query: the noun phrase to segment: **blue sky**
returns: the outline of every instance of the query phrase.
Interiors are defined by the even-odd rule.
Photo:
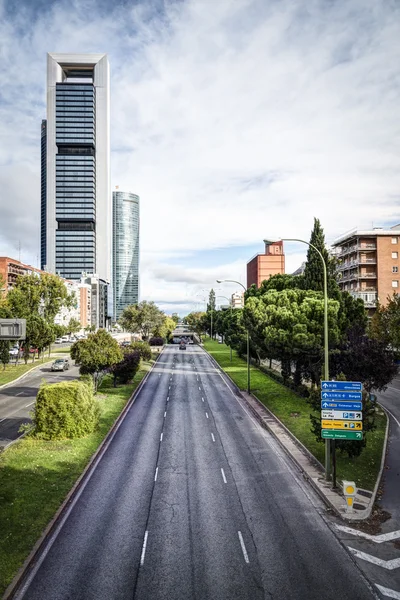
[[[200,289],[212,287],[216,278],[245,279],[246,261],[262,249],[264,237],[309,237],[314,216],[319,217],[329,242],[350,228],[400,223],[398,158],[400,149],[400,5],[395,0],[225,0],[165,0],[115,3],[102,0],[12,1],[0,0],[0,117],[2,140],[0,147],[0,255],[16,256],[21,241],[21,259],[36,265],[39,245],[40,185],[40,122],[46,115],[46,52],[107,52],[111,70],[111,97],[112,185],[138,193],[141,198],[141,296],[156,300],[169,312],[174,305],[183,312],[197,305]],[[304,261],[305,252],[298,244],[286,245],[288,273]],[[236,290],[226,287],[224,294]]]

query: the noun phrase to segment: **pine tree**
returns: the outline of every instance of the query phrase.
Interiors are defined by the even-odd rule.
[[[215,311],[216,307],[216,295],[214,290],[212,288],[209,294],[209,301],[207,307],[207,311],[209,311],[211,310]]]
[[[319,220],[320,219],[314,218],[314,227],[311,233],[310,243],[318,249],[323,256],[327,269],[328,297],[339,300],[341,295],[335,276],[336,267],[334,258],[330,257],[326,248],[324,231]],[[313,247],[309,246],[303,278],[303,283],[304,289],[323,292],[324,288],[324,277],[323,266],[320,255]]]

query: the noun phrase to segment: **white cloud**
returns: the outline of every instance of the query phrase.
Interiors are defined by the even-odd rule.
[[[0,249],[12,246],[16,228],[22,226],[25,247],[32,257],[37,255],[40,194],[40,121],[45,115],[46,52],[88,51],[109,53],[112,77],[112,182],[141,195],[142,295],[169,302],[186,302],[181,286],[207,280],[211,288],[215,273],[244,280],[245,265],[221,265],[216,252],[215,268],[200,272],[186,267],[184,254],[190,251],[255,243],[267,236],[308,238],[315,215],[321,219],[328,240],[351,228],[400,221],[399,199],[400,177],[398,166],[400,126],[398,99],[400,83],[400,9],[394,1],[343,0],[332,3],[316,0],[306,5],[298,0],[237,0],[166,2],[163,9],[147,5],[105,5],[97,12],[95,1],[56,2],[33,18],[27,9],[0,19],[2,70],[0,74],[0,114],[5,141],[0,152],[0,188],[2,208],[7,202],[7,215],[0,220]],[[182,254],[181,268],[168,265],[168,257]],[[293,271],[301,261],[286,270]]]

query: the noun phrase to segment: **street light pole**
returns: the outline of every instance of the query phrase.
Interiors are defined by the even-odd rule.
[[[228,300],[230,307],[230,312],[232,318],[232,304],[231,300],[228,297],[224,296],[217,296],[217,298],[226,298],[224,299]],[[232,362],[232,347],[230,344],[230,362]]]
[[[322,254],[316,246],[302,239],[288,238],[282,238],[282,241],[300,242],[305,244],[314,249],[320,257],[323,265],[324,283],[324,372],[325,380],[329,382],[329,342],[328,319],[328,301],[327,278],[327,268],[325,260]],[[336,467],[335,444],[334,439],[331,446],[331,440],[325,439],[325,476],[328,481],[331,477],[331,450],[332,448],[333,468],[333,487],[336,487]]]
[[[251,390],[250,379],[250,349],[249,336],[249,332],[248,328],[246,328],[247,338],[247,391],[249,394]],[[245,293],[247,291],[246,290],[245,286],[241,283],[235,280],[216,280],[218,284],[219,283],[223,283],[227,282],[234,283],[240,285],[243,289]]]

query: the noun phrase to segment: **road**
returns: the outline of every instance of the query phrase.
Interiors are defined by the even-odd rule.
[[[384,393],[377,393],[377,398],[379,402],[387,411],[389,415],[390,425],[388,448],[385,465],[383,484],[383,494],[379,503],[382,508],[388,511],[391,515],[391,523],[387,523],[386,527],[396,527],[400,529],[400,424],[400,376],[396,376],[392,381]]]
[[[68,511],[16,598],[35,600],[168,600],[256,600],[260,599],[311,600],[368,600],[375,597],[354,562],[327,525],[323,515],[325,510],[268,433],[256,423],[200,348],[189,346],[185,352],[169,346],[163,353],[105,452]]]
[[[49,382],[53,383],[65,380],[74,379],[79,376],[79,368],[74,366],[71,362],[71,367],[68,371],[62,372],[50,372],[50,364],[30,372],[19,381],[4,388],[0,389],[0,449],[5,447],[9,442],[15,440],[20,436],[19,429],[22,423],[30,422],[29,414],[33,407],[38,389],[43,379]]]

